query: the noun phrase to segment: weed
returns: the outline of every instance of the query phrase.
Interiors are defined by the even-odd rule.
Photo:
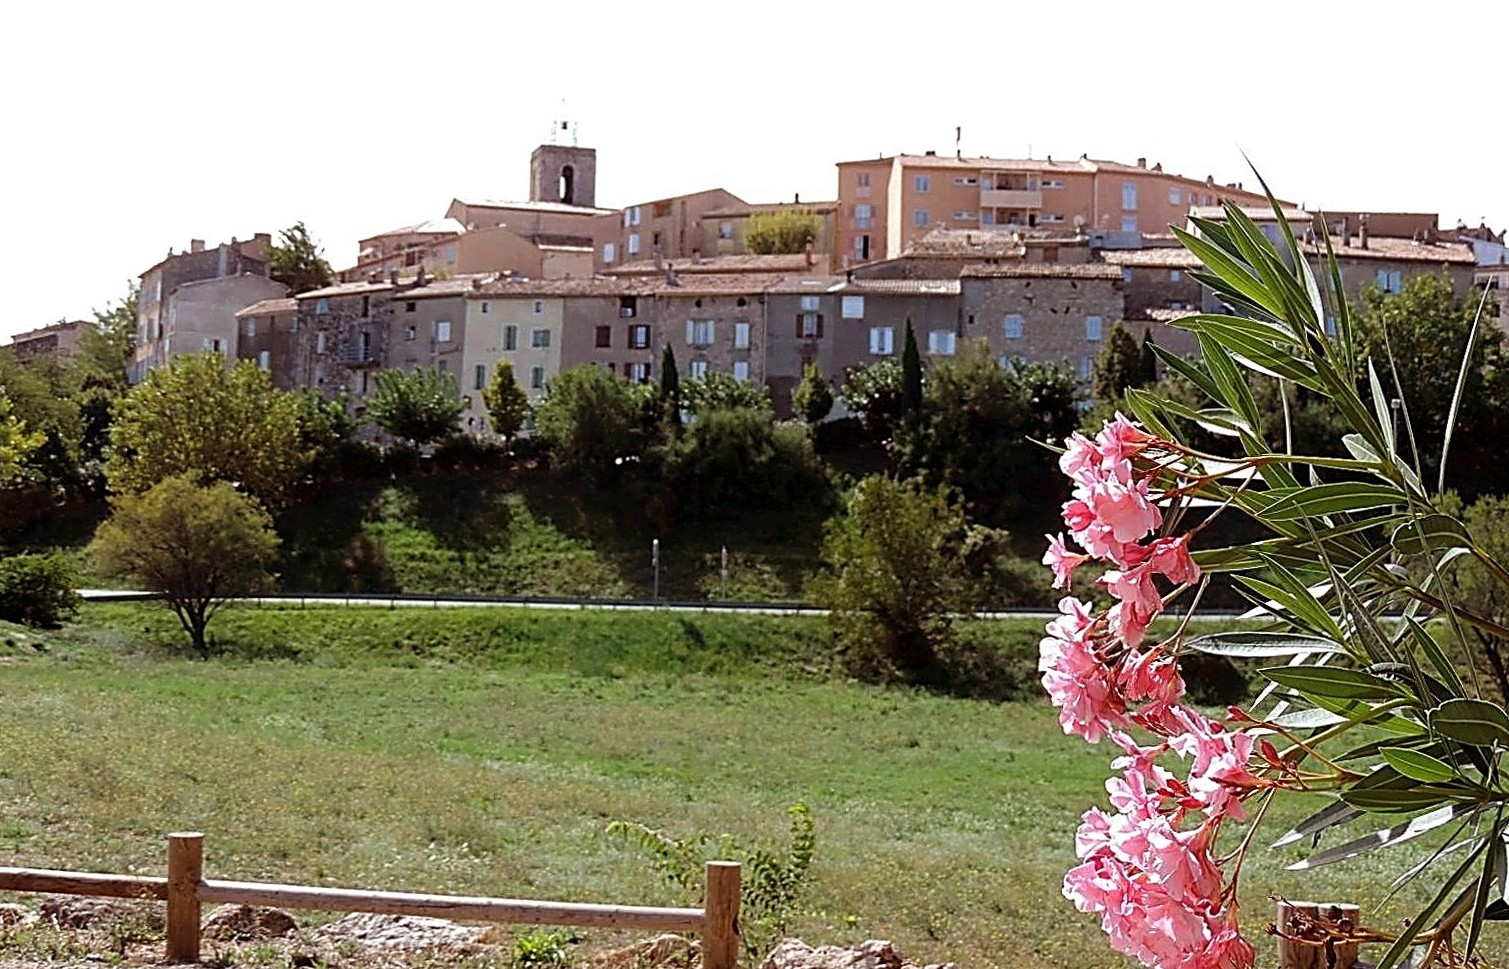
[[[534,929],[515,937],[512,955],[509,963],[510,969],[568,969],[575,963],[569,947],[575,939],[565,931],[546,931],[542,929]]]

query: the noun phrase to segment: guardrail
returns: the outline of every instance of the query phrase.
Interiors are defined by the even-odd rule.
[[[225,903],[448,918],[518,924],[551,924],[699,933],[704,969],[737,969],[741,866],[736,862],[713,861],[705,866],[704,907],[697,909],[578,903],[364,890],[208,879],[203,878],[203,835],[195,831],[168,834],[167,878],[10,867],[0,867],[0,890],[11,891],[157,900],[166,901],[166,959],[171,962],[199,962],[201,909],[203,903]]]

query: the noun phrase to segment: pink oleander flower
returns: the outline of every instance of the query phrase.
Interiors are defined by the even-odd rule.
[[[1076,432],[1072,434],[1066,442],[1066,449],[1059,459],[1060,470],[1067,476],[1077,481],[1095,481],[1098,477],[1102,455],[1092,442],[1082,434]]]
[[[1154,649],[1125,657],[1118,668],[1118,688],[1128,703],[1137,702],[1145,703],[1136,713],[1136,721],[1156,733],[1165,736],[1178,728],[1170,716],[1185,694],[1186,686],[1175,658],[1164,650]]]
[[[1192,760],[1187,784],[1191,797],[1208,816],[1229,815],[1238,821],[1245,818],[1240,802],[1243,796],[1267,784],[1249,770],[1255,738],[1246,731],[1228,731],[1218,722],[1210,720],[1197,711],[1182,707],[1172,711],[1172,717],[1184,731],[1169,738],[1168,747],[1180,756]]]
[[[1146,548],[1147,562],[1152,569],[1176,584],[1192,583],[1199,580],[1201,573],[1198,566],[1191,557],[1188,546],[1189,535],[1158,538]]]
[[[1114,418],[1106,423],[1096,437],[1095,441],[1103,460],[1115,462],[1128,461],[1156,438],[1145,432],[1118,411]]]
[[[1075,491],[1076,496],[1083,500],[1096,520],[1107,527],[1116,541],[1123,543],[1138,542],[1162,524],[1162,513],[1153,502],[1145,482],[1136,480],[1125,482],[1109,477],[1087,488],[1082,486]]]
[[[1091,743],[1096,742],[1112,727],[1124,722],[1125,707],[1114,687],[1112,670],[1106,665],[1091,634],[1094,622],[1089,605],[1067,596],[1059,604],[1060,616],[1047,625],[1047,635],[1040,643],[1039,669],[1044,687],[1059,710],[1059,718],[1065,732],[1081,736]]]
[[[1055,536],[1046,536],[1049,540],[1049,547],[1043,558],[1042,562],[1053,570],[1055,577],[1053,588],[1069,588],[1073,571],[1079,566],[1090,560],[1088,555],[1070,552],[1067,547],[1063,534]]]
[[[1136,648],[1141,642],[1149,625],[1162,611],[1162,598],[1154,582],[1152,569],[1146,564],[1125,571],[1119,570],[1107,571],[1099,583],[1120,600],[1108,613],[1108,621],[1111,628],[1129,648]]]

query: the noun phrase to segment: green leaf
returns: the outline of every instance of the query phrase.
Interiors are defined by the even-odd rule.
[[[1448,802],[1475,799],[1475,795],[1469,790],[1436,785],[1423,785],[1410,788],[1367,788],[1355,787],[1341,792],[1340,797],[1351,806],[1372,813],[1399,813],[1435,809]]]
[[[1373,674],[1358,670],[1315,666],[1290,666],[1264,669],[1260,673],[1271,681],[1311,697],[1366,700],[1388,700],[1406,695],[1398,684]]]
[[[1406,555],[1418,555],[1469,545],[1470,540],[1464,525],[1457,519],[1451,516],[1437,513],[1402,523],[1393,533],[1391,541],[1397,551]]]
[[[1338,799],[1297,824],[1273,844],[1272,848],[1279,848],[1296,842],[1307,836],[1318,835],[1328,828],[1347,823],[1362,816],[1364,812],[1350,806]]]
[[[1428,723],[1433,731],[1452,740],[1478,747],[1509,747],[1509,716],[1501,706],[1487,701],[1470,699],[1454,699],[1441,704],[1429,712]]]
[[[1441,783],[1456,780],[1459,774],[1448,764],[1423,752],[1407,748],[1391,747],[1382,749],[1380,753],[1387,763],[1406,777],[1425,783]]]
[[[1252,493],[1246,496],[1244,503],[1253,510],[1254,515],[1266,520],[1285,521],[1358,511],[1404,504],[1408,498],[1398,489],[1388,485],[1351,482],[1340,482],[1292,489],[1274,489],[1265,493]]]
[[[1320,637],[1286,633],[1256,632],[1232,632],[1201,636],[1188,641],[1187,647],[1212,655],[1246,658],[1345,652],[1344,646]]]
[[[1417,816],[1408,821],[1347,842],[1317,853],[1288,866],[1286,870],[1295,871],[1308,870],[1352,858],[1385,847],[1390,847],[1406,842],[1431,831],[1465,814],[1472,813],[1479,809],[1469,805],[1455,804],[1436,809]]]

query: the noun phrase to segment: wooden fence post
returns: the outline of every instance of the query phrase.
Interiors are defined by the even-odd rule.
[[[704,926],[701,939],[703,969],[736,969],[739,951],[738,922],[741,888],[741,866],[738,862],[712,861],[705,865]]]
[[[168,834],[167,917],[167,961],[172,962],[198,962],[200,954],[200,930],[201,908],[199,886],[202,879],[202,860],[203,834],[198,832],[179,832]]]

